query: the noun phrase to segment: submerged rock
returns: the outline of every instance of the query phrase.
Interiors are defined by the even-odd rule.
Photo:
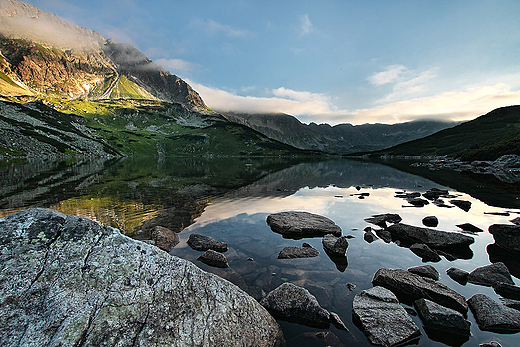
[[[330,324],[330,313],[321,307],[315,297],[306,289],[287,282],[281,285],[266,295],[259,303],[277,318],[306,325],[311,327],[328,328]]]
[[[494,224],[489,227],[489,232],[493,235],[496,244],[500,247],[510,251],[516,252],[520,252],[520,225]]]
[[[281,234],[287,238],[297,238],[323,236],[327,234],[332,234],[338,237],[342,235],[342,229],[331,220],[323,216],[306,212],[292,211],[282,212],[269,215],[266,220],[268,224],[274,232]]]
[[[391,269],[381,268],[375,273],[372,283],[375,286],[382,286],[396,293],[399,293],[415,299],[425,298],[433,301],[443,306],[451,308],[463,313],[467,313],[468,307],[465,298],[460,294],[443,284],[428,278],[423,277],[401,269]]]
[[[495,301],[489,297],[483,294],[474,294],[468,301],[469,306],[474,315],[478,325],[481,330],[505,333],[520,332],[520,311],[515,310]]]
[[[313,247],[308,244],[304,243],[304,247],[290,246],[284,247],[280,252],[277,259],[285,259],[302,258],[306,258],[315,257],[319,255],[319,251]]]
[[[330,234],[328,234],[323,237],[322,242],[323,247],[326,252],[334,256],[344,256],[347,250],[349,244],[347,236],[336,237]]]
[[[171,345],[228,346],[273,346],[282,340],[281,329],[268,312],[251,297],[234,285],[212,274],[203,271],[190,262],[168,254],[151,245],[128,238],[114,228],[106,227],[86,218],[65,215],[48,209],[29,209],[0,219],[0,281],[1,323],[0,346],[24,345],[47,346],[101,345],[140,346]]]
[[[415,301],[414,306],[425,326],[432,328],[444,330],[460,334],[469,335],[470,333],[470,327],[471,323],[465,319],[465,317],[459,312],[449,308],[440,305],[432,301],[423,298]]]
[[[430,278],[436,281],[439,280],[439,274],[438,272],[433,266],[429,265],[421,265],[423,266],[419,266],[408,268],[407,271],[419,275],[423,277]]]
[[[202,254],[196,259],[210,266],[221,268],[228,268],[229,266],[227,260],[227,259],[223,254],[218,252],[211,249],[209,249]]]
[[[508,269],[503,262],[498,262],[496,263],[480,267],[479,267],[472,271],[468,276],[468,282],[475,284],[486,286],[492,286],[500,282],[508,284],[515,285],[512,279]]]
[[[150,234],[155,245],[163,250],[168,251],[180,242],[178,234],[167,228],[160,226],[156,226],[150,230]]]
[[[365,335],[369,338],[370,342],[376,345],[389,346],[393,346],[400,345],[415,339],[421,335],[420,330],[410,317],[406,311],[400,304],[396,296],[389,290],[379,286],[364,290],[355,296],[353,303],[353,313],[354,317],[360,324]]]
[[[218,241],[208,236],[201,235],[197,234],[191,234],[188,239],[187,244],[193,249],[198,251],[202,251],[213,250],[217,252],[227,252],[228,246],[225,242]]]

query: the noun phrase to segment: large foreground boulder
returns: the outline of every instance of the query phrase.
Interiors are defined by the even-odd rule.
[[[353,316],[360,324],[365,334],[374,345],[391,346],[400,345],[415,339],[421,335],[420,330],[410,317],[406,311],[400,304],[395,295],[390,290],[378,286],[365,290],[355,296],[353,303]]]
[[[159,345],[178,346],[276,346],[282,338],[280,327],[264,308],[251,297],[234,285],[214,275],[204,272],[190,262],[170,255],[154,246],[130,239],[112,227],[104,227],[90,219],[65,215],[48,209],[29,209],[0,219],[0,306],[1,346],[29,345],[38,346],[155,346]]]
[[[293,211],[289,211],[287,212],[282,212],[269,215],[266,220],[268,224],[274,232],[281,234],[287,238],[298,238],[323,236],[327,234],[332,234],[339,237],[343,234],[341,228],[328,218],[323,216],[307,212]]]
[[[443,284],[431,279],[400,269],[391,269],[381,268],[376,273],[372,281],[373,286],[381,286],[387,288],[395,293],[399,293],[415,299],[425,298],[444,306],[456,310],[465,314],[468,308],[465,298],[460,294]]]

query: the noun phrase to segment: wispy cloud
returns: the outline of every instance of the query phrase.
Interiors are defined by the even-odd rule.
[[[309,14],[299,15],[300,25],[300,34],[303,35],[301,36],[310,34],[314,29],[314,27],[309,18]]]
[[[248,37],[253,34],[247,30],[235,28],[231,26],[219,23],[213,20],[203,21],[199,19],[195,19],[191,22],[191,26],[200,28],[206,32],[207,34],[212,36],[219,34],[223,34],[229,37],[242,38]]]
[[[162,58],[160,59],[154,60],[157,64],[172,72],[177,71],[189,72],[197,69],[200,68],[200,65],[193,63],[180,59],[167,59]]]
[[[406,69],[406,67],[402,65],[391,65],[386,68],[386,70],[379,72],[373,74],[368,77],[368,81],[373,85],[378,86],[383,85],[394,82]]]

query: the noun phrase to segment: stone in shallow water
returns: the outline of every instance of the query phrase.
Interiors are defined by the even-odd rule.
[[[414,305],[425,326],[432,328],[439,329],[461,334],[470,334],[470,327],[471,323],[465,319],[461,313],[452,309],[445,307],[423,298],[415,301]]]
[[[226,258],[223,254],[210,249],[206,251],[200,256],[196,259],[210,266],[222,268],[228,268],[229,266]]]
[[[408,271],[421,276],[424,277],[430,278],[434,280],[439,280],[439,274],[437,270],[434,267],[430,265],[421,265],[423,266],[419,266],[408,268],[407,272]]]
[[[505,298],[516,300],[520,300],[520,287],[506,283],[500,282],[493,285],[494,292],[500,295]]]
[[[474,315],[478,325],[481,330],[503,333],[511,333],[520,331],[520,311],[508,307],[495,301],[489,297],[483,294],[474,294],[468,301],[469,306]]]
[[[450,268],[446,270],[446,272],[451,279],[452,277],[452,279],[460,284],[465,285],[467,284],[469,272],[468,272],[464,270],[453,267]]]
[[[342,229],[331,220],[323,216],[307,212],[293,211],[289,211],[272,214],[267,217],[266,221],[273,231],[282,235],[287,238],[297,238],[323,236],[327,234],[332,234],[338,237],[342,235]]]
[[[451,248],[468,246],[474,242],[474,238],[460,233],[452,232],[448,232],[440,230],[420,227],[413,226],[401,223],[397,223],[385,229],[392,233],[393,239],[401,240],[402,242],[410,244],[417,243],[422,243],[435,248]]]
[[[364,221],[380,226],[381,228],[385,228],[387,227],[387,223],[399,223],[402,219],[398,214],[394,214],[388,213],[384,214],[374,215],[368,218],[363,219],[366,220]]]
[[[481,285],[488,286],[492,286],[500,282],[512,285],[514,284],[508,269],[503,262],[499,262],[477,268],[468,274],[468,282]]]
[[[496,245],[504,249],[515,252],[520,253],[520,225],[493,224],[489,227],[489,231],[493,236],[495,240]]]
[[[470,223],[462,223],[464,224],[455,225],[464,231],[472,233],[479,233],[484,231],[482,229],[477,227]]]
[[[330,234],[328,234],[323,237],[322,242],[323,247],[326,252],[334,256],[343,256],[346,252],[349,244],[347,236],[336,237]]]
[[[450,200],[449,202],[454,205],[467,212],[471,209],[471,205],[472,205],[470,201],[465,200],[453,199],[455,200]]]
[[[355,296],[353,303],[353,313],[354,317],[360,324],[365,334],[373,344],[385,346],[393,346],[403,344],[409,341],[413,340],[421,335],[419,329],[391,291],[382,287],[378,286],[365,290]]]
[[[156,246],[166,251],[168,251],[180,242],[178,234],[167,228],[160,226],[156,226],[150,230],[150,234]]]
[[[437,226],[439,222],[437,217],[435,216],[427,216],[422,219],[423,226],[424,225],[428,227],[435,227]]]
[[[410,245],[410,250],[415,254],[421,258],[423,262],[437,262],[441,261],[441,259],[439,255],[433,250],[425,244],[417,243]]]
[[[295,246],[288,246],[283,248],[278,255],[278,259],[285,259],[302,258],[306,258],[315,257],[319,255],[319,251],[313,247],[307,244],[308,246],[299,247]]]
[[[202,251],[213,250],[219,252],[225,252],[228,250],[228,246],[225,242],[218,241],[208,236],[201,235],[197,234],[191,234],[188,239],[187,243],[191,248],[195,250]]]

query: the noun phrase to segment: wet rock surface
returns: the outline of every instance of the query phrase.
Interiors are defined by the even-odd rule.
[[[471,233],[479,233],[484,231],[482,229],[477,227],[470,223],[465,223],[461,224],[455,225],[464,231]]]
[[[401,223],[397,223],[385,229],[391,233],[394,240],[399,240],[406,244],[422,243],[435,248],[450,248],[465,247],[473,243],[474,243],[474,238],[469,236],[454,232],[450,232],[434,229],[413,226]]]
[[[196,259],[210,266],[221,268],[228,268],[229,266],[227,260],[227,259],[223,254],[218,252],[211,249],[209,249],[202,254]]]
[[[225,242],[218,241],[208,236],[201,235],[197,234],[191,234],[188,239],[187,243],[191,248],[195,250],[202,251],[213,250],[217,252],[225,252],[228,250],[228,246]]]
[[[342,235],[342,229],[331,220],[323,216],[307,212],[291,211],[286,212],[282,212],[269,215],[266,220],[268,224],[274,232],[281,234],[287,238],[297,238],[323,236],[327,234],[332,234],[338,237]]]
[[[355,296],[353,303],[353,311],[354,319],[358,321],[370,342],[376,345],[389,346],[400,345],[415,339],[421,335],[420,330],[410,317],[406,311],[400,304],[396,296],[389,290],[379,286],[365,290]]]
[[[520,253],[520,225],[494,224],[489,227],[489,232],[494,236],[495,242],[498,246],[507,250]]]
[[[439,274],[438,272],[433,266],[429,265],[421,265],[423,266],[419,266],[408,268],[407,271],[419,275],[423,277],[430,278],[436,281],[439,280]]]
[[[423,262],[437,262],[441,261],[441,257],[433,250],[425,244],[417,243],[410,245],[410,250],[415,254],[421,258]]]
[[[471,205],[472,205],[470,201],[457,199],[453,199],[453,200],[448,201],[452,204],[467,212],[471,209]]]
[[[468,307],[465,298],[460,294],[443,284],[428,278],[423,277],[401,269],[390,269],[382,268],[377,271],[372,281],[373,286],[382,286],[396,293],[400,293],[415,299],[425,298],[435,302],[443,306],[454,309],[462,313],[467,313]]]
[[[451,279],[452,277],[452,279],[460,284],[465,285],[468,281],[469,272],[468,272],[464,270],[453,267],[450,268],[446,270],[446,272]]]
[[[288,246],[283,248],[278,255],[278,259],[283,259],[304,258],[308,258],[315,257],[319,255],[319,251],[310,245],[305,242],[302,247],[292,246]]]
[[[163,250],[168,251],[180,242],[178,234],[167,228],[160,226],[156,226],[150,230],[150,234],[155,245]]]
[[[468,274],[468,282],[475,284],[486,286],[492,286],[499,283],[504,283],[514,285],[514,283],[512,279],[508,269],[503,262],[499,262],[477,268]]]
[[[349,244],[347,236],[336,237],[330,234],[328,234],[323,237],[322,242],[323,247],[326,252],[334,256],[344,256],[347,250]]]
[[[23,345],[87,345],[154,346],[158,344],[169,345],[234,346],[238,345],[273,346],[282,340],[281,330],[275,320],[251,297],[234,285],[212,274],[206,273],[191,263],[163,252],[154,246],[128,238],[115,229],[103,226],[91,220],[44,209],[28,209],[0,220],[0,300],[2,304],[0,346]]]
[[[493,285],[494,292],[501,296],[505,298],[516,300],[520,300],[520,287],[510,284],[511,283],[498,282]]]
[[[478,325],[481,330],[505,333],[520,332],[520,312],[495,301],[486,295],[482,294],[474,294],[468,301],[469,306],[474,315]]]
[[[465,317],[459,312],[449,308],[444,307],[432,301],[422,298],[424,299],[419,299],[414,302],[414,306],[424,324],[428,327],[447,331],[466,335],[470,335],[470,327],[471,323],[465,319]]]

